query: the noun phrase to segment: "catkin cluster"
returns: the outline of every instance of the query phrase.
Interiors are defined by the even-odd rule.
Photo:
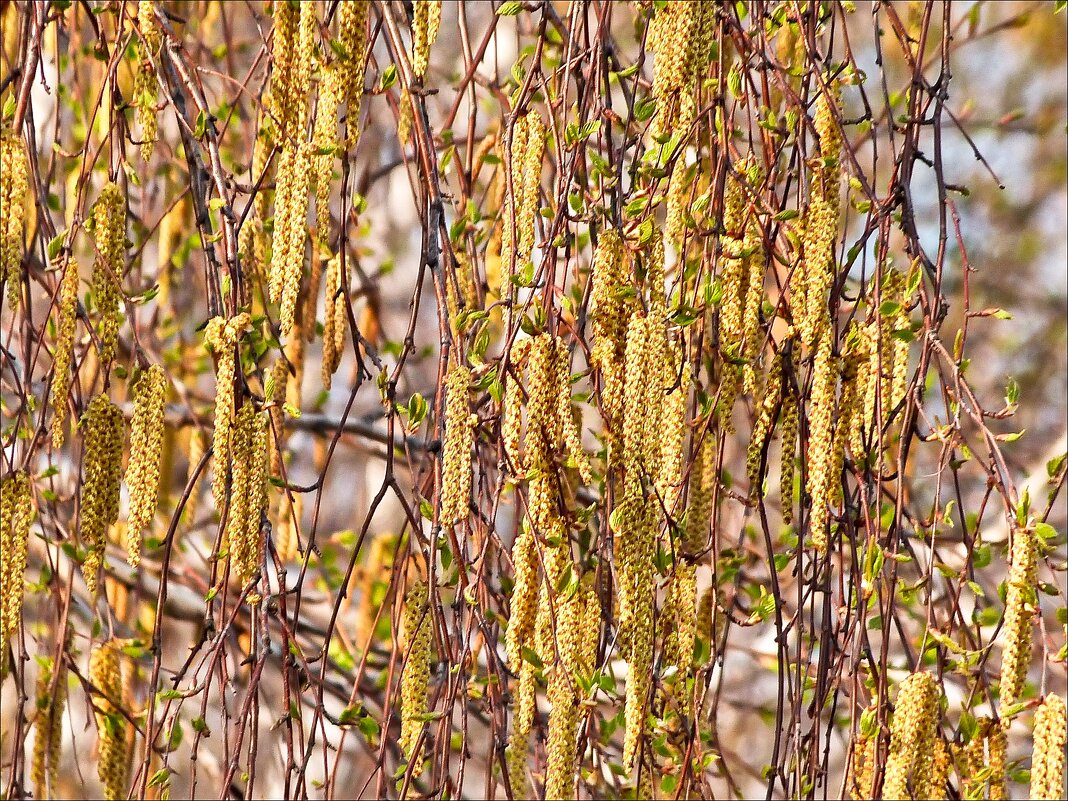
[[[84,461],[80,516],[82,542],[87,551],[82,570],[89,591],[95,597],[97,591],[98,571],[102,563],[106,546],[108,528],[117,520],[118,514],[122,460],[124,445],[124,418],[121,410],[103,393],[94,397],[82,417],[81,425],[84,430]]]
[[[125,264],[126,203],[121,190],[114,182],[109,182],[103,189],[91,213],[91,225],[89,229],[94,239],[97,251],[92,274],[92,290],[100,316],[101,360],[106,363],[111,361],[114,356],[121,317],[120,302],[122,294],[121,285]]]
[[[53,373],[50,394],[50,402],[53,409],[53,419],[51,425],[51,436],[53,448],[61,447],[65,434],[65,426],[68,413],[68,399],[71,383],[71,370],[73,362],[73,350],[76,328],[78,296],[79,266],[77,260],[70,256],[64,265],[59,293],[56,332],[56,342],[53,358]]]
[[[238,581],[243,585],[258,577],[263,559],[263,540],[261,536],[262,513],[267,508],[268,464],[269,458],[265,414],[256,412],[250,400],[238,409],[232,433],[230,504],[226,524],[226,546],[229,550],[231,566]],[[249,603],[255,603],[259,597],[253,593],[249,598]]]
[[[313,142],[305,141],[304,132],[307,120],[311,72],[318,24],[314,2],[299,3],[299,14],[288,2],[276,5],[275,38],[272,53],[275,71],[272,81],[272,93],[279,134],[284,137],[276,179],[275,231],[268,286],[270,299],[279,305],[279,322],[282,335],[287,337],[293,327],[304,263],[309,195],[315,173]]]
[[[667,132],[685,131],[692,124],[697,112],[696,96],[713,41],[716,12],[716,4],[705,0],[693,2],[665,4],[654,13],[650,24],[646,45],[648,50],[655,54],[653,83],[653,94],[657,102],[657,112],[654,118],[654,136]]]
[[[442,452],[441,499],[441,524],[447,527],[467,519],[471,498],[471,452],[474,441],[477,416],[471,413],[469,400],[470,370],[462,364],[450,366],[445,380],[444,437]]]
[[[511,298],[511,279],[517,268],[523,268],[530,260],[534,242],[545,133],[544,121],[535,110],[515,120],[509,151],[511,185],[507,193],[501,222],[502,228],[500,298]]]
[[[1017,702],[1022,694],[1032,660],[1032,618],[1035,612],[1038,559],[1038,543],[1033,526],[1023,526],[1014,530],[1011,548],[1011,564],[1006,586],[1005,612],[1002,633],[1004,641],[1000,685],[1000,703],[1003,710]]]
[[[1066,735],[1067,726],[1065,701],[1056,693],[1047,695],[1037,710],[1035,717],[1033,754],[1031,772],[1030,799],[1059,799],[1063,797]]]
[[[99,694],[93,698],[98,740],[98,775],[103,786],[105,798],[114,801],[126,797],[129,764],[130,730],[127,722],[120,712],[120,705],[124,696],[120,649],[114,643],[106,642],[95,646],[90,656],[89,679]]]
[[[337,370],[344,352],[345,339],[348,325],[347,304],[342,281],[342,263],[340,254],[333,257],[327,264],[325,284],[323,339],[323,352],[321,366],[321,373],[324,389],[330,390],[332,382],[332,376]]]
[[[141,141],[140,152],[143,160],[148,161],[152,156],[157,138],[157,127],[156,106],[158,98],[158,86],[152,59],[158,56],[162,42],[162,32],[156,17],[155,3],[148,0],[139,0],[138,5],[138,25],[141,33],[140,58],[135,72],[134,97],[137,121],[141,128]]]
[[[935,677],[926,671],[910,674],[901,684],[890,729],[890,747],[885,770],[882,796],[890,799],[919,798],[931,798],[932,761],[940,716],[940,691]]]
[[[831,505],[832,483],[839,477],[831,474],[836,460],[833,451],[833,415],[836,398],[837,372],[832,353],[832,332],[829,327],[823,327],[817,344],[813,370],[813,381],[809,422],[810,439],[808,447],[807,490],[811,499],[810,526],[812,541],[818,553],[826,553],[828,545],[828,531]]]
[[[401,682],[402,725],[399,745],[409,763],[414,764],[413,775],[421,773],[421,756],[416,750],[416,745],[422,733],[428,708],[428,693],[431,659],[432,635],[428,585],[423,581],[418,581],[409,590],[405,598],[403,621],[403,637],[402,644],[405,661],[402,669]]]
[[[840,213],[839,188],[842,171],[839,161],[842,140],[834,114],[838,104],[839,90],[836,84],[820,94],[816,101],[814,124],[819,140],[820,160],[813,173],[810,188],[809,206],[804,220],[803,257],[799,271],[800,277],[799,296],[792,305],[803,342],[814,348],[824,329],[830,325],[829,306],[829,291],[835,275],[835,249]]]
[[[34,746],[31,770],[31,779],[36,799],[54,798],[58,796],[57,777],[61,754],[63,727],[63,713],[67,698],[67,673],[64,662],[60,660],[58,668],[52,659],[43,659],[38,676],[35,695],[36,717],[34,724]]]
[[[0,280],[6,281],[9,306],[13,308],[18,305],[21,283],[21,265],[23,253],[23,234],[26,203],[29,195],[29,179],[24,143],[6,123],[0,133]]]
[[[428,64],[430,50],[437,37],[440,28],[442,9],[442,0],[414,0],[413,4],[412,33],[412,67],[416,76],[422,78],[425,74]]]
[[[235,417],[235,402],[236,348],[242,333],[251,323],[251,316],[244,312],[228,320],[222,316],[210,319],[205,329],[205,341],[214,351],[216,358],[216,397],[214,415],[213,453],[214,463],[212,483],[212,494],[215,507],[220,513],[225,504],[227,469],[230,462],[231,446],[231,433]]]
[[[336,13],[339,21],[339,34],[337,43],[340,54],[337,67],[339,71],[338,82],[342,90],[346,108],[346,125],[348,136],[348,147],[355,147],[359,134],[359,118],[364,88],[365,72],[368,44],[367,25],[370,3],[347,2],[339,5]]]
[[[166,375],[162,367],[155,363],[142,374],[134,389],[134,410],[131,424],[130,457],[126,473],[126,480],[130,495],[130,505],[128,523],[128,562],[135,567],[140,560],[141,533],[151,522],[157,507],[161,464],[163,455],[164,411],[168,386]]]
[[[26,472],[19,470],[0,481],[0,654],[6,654],[7,643],[17,632],[20,624],[23,599],[23,587],[29,531],[34,511],[31,487]]]

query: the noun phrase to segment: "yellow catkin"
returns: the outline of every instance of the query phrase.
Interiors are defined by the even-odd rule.
[[[238,411],[233,430],[230,506],[227,517],[226,538],[232,568],[239,582],[244,585],[258,577],[263,561],[263,539],[261,535],[261,517],[267,503],[268,455],[265,413],[257,413],[249,400]],[[250,602],[258,601],[258,596],[250,595]]]
[[[535,236],[535,226],[538,207],[545,129],[543,120],[535,110],[515,120],[510,150],[511,190],[507,193],[502,223],[501,274],[500,297],[505,300],[511,296],[511,278],[518,271],[522,271],[530,260]]]
[[[1003,649],[1000,685],[1000,707],[1003,711],[1018,701],[1021,697],[1032,661],[1032,620],[1036,606],[1036,596],[1038,557],[1038,544],[1033,526],[1025,526],[1014,529],[1011,550],[1011,563],[1006,586],[1005,612],[1001,635],[1004,644]]]
[[[525,660],[520,666],[517,686],[514,693],[512,729],[510,733],[506,757],[508,775],[513,798],[533,798],[527,772],[527,751],[530,733],[535,712],[536,698],[536,674],[534,665]]]
[[[653,94],[657,101],[657,113],[653,121],[653,135],[686,130],[692,122],[696,108],[694,98],[697,87],[698,70],[703,70],[707,60],[710,30],[705,27],[705,17],[711,10],[709,3],[701,2],[667,3],[653,15],[647,45],[655,55],[653,78]]]
[[[30,524],[33,518],[34,508],[31,487],[26,472],[20,470],[11,474],[0,483],[0,654],[7,654],[6,645],[16,634],[20,626],[23,598],[23,586]]]
[[[976,728],[970,740],[964,745],[955,749],[957,771],[961,779],[961,797],[965,799],[985,798],[986,794],[986,782],[989,777],[988,762],[986,752],[991,730],[998,725],[989,717],[982,717],[976,720]]]
[[[139,0],[138,5],[138,26],[142,36],[140,58],[137,67],[134,88],[134,97],[138,123],[141,128],[141,141],[140,152],[143,160],[148,161],[152,156],[157,138],[157,127],[156,106],[158,99],[158,85],[152,60],[158,56],[162,41],[162,32],[156,16],[155,3],[147,0]]]
[[[73,350],[76,328],[78,297],[79,268],[77,260],[71,257],[64,264],[57,306],[56,344],[53,356],[53,372],[50,396],[53,413],[51,428],[52,446],[58,449],[63,443],[68,412],[68,399],[71,383],[71,370],[73,363]]]
[[[635,487],[643,475],[655,477],[661,454],[660,433],[664,396],[662,381],[663,363],[658,357],[663,352],[663,331],[659,330],[656,321],[636,314],[632,317],[627,329],[624,398],[625,416],[623,428],[623,460],[629,486]]]
[[[591,280],[592,284],[590,315],[593,334],[592,365],[601,371],[601,409],[608,435],[609,463],[613,466],[618,463],[622,442],[621,435],[623,418],[625,349],[627,324],[636,301],[627,290],[631,287],[630,268],[622,239],[616,230],[606,230],[601,234],[594,257]]]
[[[706,434],[696,447],[689,475],[689,489],[684,546],[688,555],[694,555],[704,548],[708,537],[712,508],[713,494],[716,482],[716,466],[715,441],[712,436]]]
[[[574,676],[581,668],[582,634],[589,598],[589,585],[585,584],[569,598],[561,600],[561,595],[557,595],[555,636],[557,647],[557,657],[548,681],[548,697],[551,705],[546,746],[546,766],[545,799],[566,799],[575,797],[574,784],[577,771],[577,728],[579,720],[579,689]]]
[[[462,365],[454,365],[449,368],[445,384],[445,428],[442,452],[441,523],[447,527],[467,519],[471,499],[471,452],[474,442],[475,426],[478,417],[471,414],[469,398],[470,370]]]
[[[29,195],[29,179],[25,148],[21,138],[9,126],[5,124],[0,135],[0,280],[6,281],[8,303],[14,309],[19,303],[22,278],[23,236],[27,203]]]
[[[556,384],[558,393],[557,414],[561,425],[566,452],[578,471],[583,483],[589,485],[592,481],[592,467],[588,456],[582,446],[580,430],[575,421],[571,395],[571,376],[567,343],[562,339],[557,339],[555,344],[556,356]]]
[[[889,799],[927,798],[933,757],[933,748],[940,716],[939,704],[941,693],[935,677],[926,671],[910,674],[901,684],[890,729],[890,747],[885,770],[882,796]]]
[[[98,774],[104,790],[104,797],[110,801],[125,798],[128,775],[129,731],[128,723],[119,711],[123,696],[123,684],[120,649],[113,642],[98,644],[90,655],[89,680],[99,693],[93,697],[98,740]]]
[[[312,172],[311,145],[293,143],[285,146],[280,157],[276,183],[276,202],[275,227],[269,283],[270,299],[279,304],[279,327],[283,336],[289,336],[294,324],[304,265],[307,239],[307,223],[308,203]]]
[[[808,447],[807,490],[811,499],[810,528],[813,545],[819,553],[825,553],[828,546],[827,531],[830,515],[832,481],[838,481],[838,476],[832,476],[831,472],[834,461],[832,450],[833,442],[832,421],[835,402],[835,392],[837,373],[832,357],[831,330],[825,326],[818,342],[813,369],[812,407],[809,418],[810,440]]]
[[[987,739],[989,778],[988,798],[992,801],[1008,798],[1006,769],[1008,721],[1002,720],[991,725]]]
[[[945,741],[940,737],[935,740],[931,769],[930,778],[926,785],[926,798],[936,801],[941,801],[947,798],[947,785],[952,764],[952,755],[949,747]]]
[[[343,291],[341,258],[340,254],[335,256],[328,262],[325,283],[323,338],[323,354],[321,366],[321,375],[324,388],[329,390],[332,383],[332,376],[337,370],[343,355],[348,322],[347,311],[347,300]]]
[[[519,475],[523,470],[521,449],[522,429],[522,408],[524,395],[521,383],[522,369],[530,350],[532,339],[523,339],[513,344],[508,359],[514,373],[506,376],[501,407],[501,437],[508,462],[513,473]]]
[[[799,405],[797,397],[788,385],[784,392],[780,417],[781,421],[780,494],[783,522],[788,525],[792,523],[793,515],[795,461],[799,416]]]
[[[863,397],[867,384],[866,378],[869,362],[865,338],[863,334],[864,327],[853,323],[847,335],[840,368],[840,380],[841,388],[834,433],[830,474],[832,478],[841,475],[844,464],[844,458],[847,447],[856,455],[853,449],[858,429],[862,428],[863,411],[862,407]],[[841,499],[842,487],[841,482],[835,482],[832,494],[836,503]]]
[[[321,285],[323,284],[324,267],[331,259],[330,253],[325,243],[318,239],[312,239],[311,245],[310,272],[299,302],[300,308],[297,319],[311,323],[317,319],[317,310]],[[314,323],[300,328],[306,342],[310,343],[314,342],[317,332]]]
[[[119,501],[121,471],[124,442],[124,419],[121,409],[110,401],[106,394],[99,394],[92,399],[81,420],[84,431],[84,478],[81,488],[80,528],[82,542],[87,551],[82,570],[89,591],[95,597],[97,590],[98,572],[103,560],[108,528],[117,521]]]
[[[340,83],[344,75],[336,65],[327,65],[323,67],[319,88],[318,101],[313,132],[315,177],[315,215],[318,240],[325,243],[330,233],[330,210],[329,206],[330,188],[338,140],[338,109],[342,99],[343,90]]]
[[[414,0],[413,5],[412,34],[412,65],[415,75],[422,78],[427,71],[430,50],[437,37],[440,27],[442,8],[441,0]]]
[[[673,352],[661,365],[661,386],[669,388],[663,400],[661,421],[656,425],[659,429],[660,451],[656,474],[656,489],[665,508],[672,514],[676,513],[676,503],[681,493],[682,473],[686,432],[686,425],[691,369],[689,364],[683,365],[681,370],[677,370],[678,354]]]
[[[662,615],[668,626],[665,650],[665,663],[675,665],[678,671],[674,680],[677,686],[683,686],[689,675],[697,632],[697,594],[696,563],[680,559],[675,565],[668,587],[668,595]],[[684,708],[689,708],[688,699],[683,699]]]
[[[359,134],[359,118],[364,88],[365,66],[368,44],[367,25],[370,3],[348,2],[339,5],[336,14],[338,18],[338,45],[341,52],[338,64],[339,74],[339,84],[342,88],[346,109],[348,144],[350,148],[356,145]]]
[[[157,507],[161,462],[163,454],[164,413],[167,391],[167,378],[161,365],[152,365],[141,377],[134,389],[134,410],[131,425],[130,457],[125,478],[130,492],[130,507],[128,523],[129,563],[135,567],[140,561],[141,532],[150,524]]]
[[[419,580],[409,590],[405,598],[402,643],[404,662],[401,675],[401,692],[402,720],[399,744],[409,764],[413,764],[413,775],[421,773],[421,756],[415,749],[425,724],[425,718],[428,708],[428,693],[431,659],[432,631],[427,584]]]
[[[873,701],[861,714],[860,725],[854,741],[853,754],[853,763],[851,768],[850,797],[855,801],[862,801],[875,798],[872,786],[877,758],[878,739],[877,704]]]
[[[59,662],[58,675],[53,659],[47,659],[42,663],[36,685],[36,718],[34,722],[34,746],[31,770],[31,778],[34,790],[34,798],[41,799],[58,797],[57,777],[61,754],[63,727],[63,715],[67,697],[67,673],[63,660]]]
[[[529,525],[523,524],[512,546],[514,582],[510,605],[510,613],[506,638],[506,647],[509,668],[514,672],[519,672],[522,662],[522,648],[529,646],[534,627],[537,605],[539,553],[533,531]]]
[[[765,295],[764,290],[764,281],[766,269],[766,259],[762,226],[756,212],[752,211],[748,216],[742,245],[744,256],[744,268],[746,285],[742,324],[743,328],[742,355],[746,361],[743,367],[743,391],[755,398],[757,394],[757,377],[759,373],[758,363],[763,340],[763,333],[760,323],[760,314]]]
[[[282,478],[282,470],[284,443],[284,414],[283,405],[286,401],[289,378],[288,367],[284,358],[278,357],[273,363],[268,381],[267,393],[265,399],[269,406],[269,430],[270,434],[269,445],[270,450],[269,461],[270,476]]]
[[[742,376],[740,362],[744,333],[744,319],[749,286],[747,280],[743,233],[744,219],[743,193],[740,179],[731,173],[727,177],[724,193],[723,223],[725,231],[722,243],[722,266],[720,279],[723,291],[719,312],[718,325],[719,346],[723,357],[721,365],[720,392],[718,411],[721,424],[726,432],[733,432],[732,412]],[[748,162],[742,161],[736,168],[744,174]]]
[[[295,494],[291,496],[289,492],[283,492],[279,500],[277,521],[273,530],[276,553],[279,561],[285,563],[295,559],[299,551],[299,543],[298,524],[302,514],[303,498],[302,494]]]
[[[1066,735],[1067,726],[1065,701],[1058,694],[1049,694],[1041,703],[1035,716],[1030,792],[1029,797],[1033,799],[1063,799]]]
[[[109,182],[103,189],[91,213],[91,224],[90,231],[95,241],[97,252],[92,275],[92,288],[100,318],[101,360],[106,364],[114,358],[121,316],[120,303],[122,294],[121,283],[125,268],[126,228],[126,203],[121,190],[114,182]]]

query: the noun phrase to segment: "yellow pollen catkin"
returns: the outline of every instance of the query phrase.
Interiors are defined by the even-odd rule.
[[[129,735],[129,724],[119,711],[123,698],[123,684],[120,649],[114,644],[109,642],[95,646],[90,657],[89,680],[99,693],[93,697],[98,739],[98,775],[103,786],[105,798],[112,801],[125,798],[128,775]]]
[[[236,373],[236,348],[241,335],[251,322],[251,317],[246,311],[229,320],[221,317],[211,318],[205,329],[205,341],[214,351],[217,360],[216,375],[216,397],[214,414],[212,495],[216,510],[221,513],[225,504],[227,468],[230,462],[230,439],[235,417],[235,402],[234,389]]]
[[[616,230],[606,230],[601,234],[594,257],[591,280],[592,286],[590,313],[593,334],[592,365],[601,371],[601,409],[608,435],[609,463],[614,466],[618,461],[622,443],[621,432],[624,411],[624,369],[627,323],[634,309],[635,299],[627,290],[631,287],[630,268],[622,239]]]
[[[338,64],[339,82],[346,105],[346,124],[349,148],[355,147],[359,136],[359,119],[365,80],[365,67],[368,45],[367,25],[370,3],[356,2],[346,2],[339,5],[336,14],[339,21],[339,31],[338,44],[341,53]]]
[[[140,45],[140,58],[135,72],[134,98],[137,115],[137,121],[141,128],[141,140],[140,153],[143,160],[148,161],[152,156],[157,138],[157,128],[156,105],[158,98],[158,85],[152,59],[158,56],[162,42],[162,31],[156,18],[155,3],[147,0],[139,0],[138,5],[138,24],[142,38]]]
[[[828,546],[827,532],[830,516],[832,482],[837,481],[839,476],[830,474],[835,460],[832,452],[833,440],[832,427],[837,373],[832,357],[831,330],[825,326],[818,342],[813,369],[812,407],[809,418],[810,440],[808,448],[807,489],[811,499],[810,526],[813,545],[819,553],[825,553]]]
[[[507,194],[502,221],[501,270],[500,298],[505,299],[510,298],[512,288],[511,277],[530,261],[535,235],[535,227],[538,205],[545,132],[544,122],[537,112],[533,111],[515,120],[510,150],[511,186]]]
[[[1031,664],[1033,647],[1032,634],[1032,620],[1037,604],[1036,592],[1038,559],[1038,543],[1033,526],[1025,526],[1014,529],[1011,548],[1011,562],[1006,587],[1005,614],[1001,633],[1004,644],[1000,683],[1000,709],[1005,710],[1021,698]]]
[[[872,787],[874,776],[874,769],[877,763],[878,731],[877,715],[878,707],[874,700],[861,714],[859,730],[855,736],[853,750],[853,763],[851,768],[850,797],[855,801],[862,801],[876,797]]]
[[[581,664],[581,637],[589,593],[588,583],[585,591],[578,591],[565,601],[557,594],[555,635],[558,652],[554,667],[548,679],[548,697],[551,705],[546,746],[546,766],[545,799],[566,799],[574,797],[575,777],[578,769],[577,730],[579,719],[579,706],[578,687],[574,677]]]
[[[53,659],[47,659],[41,666],[36,685],[36,718],[34,722],[34,746],[31,770],[31,778],[34,790],[34,798],[41,799],[58,797],[57,775],[61,756],[63,716],[67,698],[67,673],[64,662],[60,660],[58,672]]]
[[[197,511],[199,507],[200,485],[203,470],[198,475],[197,471],[207,449],[207,436],[203,430],[192,426],[188,433],[188,458],[187,483],[192,483],[183,513],[186,521],[195,523]]]
[[[430,50],[437,37],[440,28],[442,8],[441,0],[414,0],[413,5],[412,34],[412,67],[416,76],[422,78],[427,71]]]
[[[97,590],[98,572],[103,560],[108,529],[118,518],[121,471],[124,442],[124,419],[121,410],[104,394],[99,394],[92,399],[81,420],[84,431],[84,478],[81,488],[80,531],[83,544],[87,551],[82,570],[90,594],[95,597]]]
[[[133,567],[140,562],[141,533],[151,522],[157,508],[161,463],[163,455],[164,413],[167,390],[167,378],[161,365],[152,365],[141,377],[134,389],[134,410],[131,425],[130,458],[125,478],[130,491],[130,507],[128,523],[128,560]]]
[[[556,339],[556,382],[558,394],[557,413],[562,431],[566,451],[578,471],[583,483],[589,485],[592,481],[592,467],[588,456],[582,446],[580,429],[576,423],[571,394],[571,377],[568,348],[564,339]]]
[[[345,340],[348,325],[347,302],[342,283],[342,273],[341,258],[340,254],[328,261],[325,284],[323,338],[323,353],[321,367],[321,375],[324,388],[330,390],[332,383],[332,376],[337,370],[344,352]]]
[[[338,109],[342,99],[342,88],[340,84],[343,74],[336,65],[326,65],[323,69],[319,87],[319,93],[314,126],[313,139],[315,150],[315,215],[318,239],[321,243],[327,241],[330,233],[330,210],[329,206],[330,186],[338,141]]]
[[[723,291],[719,312],[718,327],[719,345],[722,356],[718,413],[722,428],[729,433],[733,432],[732,412],[742,377],[740,362],[744,337],[744,322],[749,286],[746,269],[743,232],[744,220],[743,192],[740,180],[733,172],[727,175],[724,197],[722,255],[721,283]],[[747,169],[748,160],[738,163],[736,169],[743,175]]]
[[[748,216],[742,246],[744,257],[744,268],[746,285],[742,324],[743,328],[742,355],[746,361],[743,367],[743,391],[755,397],[757,393],[758,362],[763,341],[763,333],[760,323],[760,313],[764,299],[764,280],[767,267],[762,226],[756,212],[752,211]]]
[[[0,280],[6,281],[8,303],[14,309],[19,303],[22,278],[23,237],[27,202],[29,197],[29,178],[25,147],[22,140],[6,123],[0,133]]]
[[[539,553],[532,527],[523,524],[513,544],[511,557],[513,562],[514,582],[510,605],[510,612],[506,638],[506,647],[509,669],[518,674],[523,663],[522,656],[522,649],[529,646],[533,632],[537,606]]]
[[[763,394],[758,407],[757,414],[747,451],[746,464],[750,499],[755,500],[761,496],[761,457],[766,443],[772,431],[775,422],[774,417],[780,406],[783,380],[783,354],[775,356],[765,384]]]
[[[294,324],[304,266],[307,237],[307,221],[309,192],[313,170],[310,143],[285,145],[282,152],[277,173],[275,227],[269,283],[270,299],[279,304],[279,328],[283,336],[289,336]]]
[[[675,507],[682,490],[682,474],[691,370],[689,363],[683,365],[681,371],[677,369],[679,354],[673,353],[662,364],[661,384],[667,391],[662,404],[662,419],[658,425],[659,433],[650,437],[660,439],[660,451],[656,474],[656,489],[665,508],[672,514],[676,511]]]
[[[512,346],[508,358],[515,375],[508,375],[505,380],[504,395],[501,406],[501,436],[505,453],[512,473],[519,475],[523,469],[521,449],[522,429],[522,407],[524,395],[520,380],[524,363],[529,353],[532,340],[526,339],[517,342]]]
[[[95,241],[97,252],[92,275],[92,288],[100,318],[101,360],[106,364],[114,358],[121,316],[120,303],[122,294],[121,285],[125,267],[126,229],[126,203],[121,190],[115,183],[109,182],[103,189],[92,210],[90,231]]]
[[[1007,776],[1006,771],[1008,720],[1004,719],[991,725],[987,739],[989,778],[989,784],[988,795],[991,801],[1008,798],[1007,789]]]
[[[401,693],[402,721],[399,745],[409,763],[414,765],[412,771],[414,776],[421,773],[421,754],[416,751],[416,745],[422,733],[428,708],[428,694],[431,660],[432,632],[427,583],[419,581],[410,588],[405,598],[402,642],[404,661],[401,676]]]
[[[445,383],[445,428],[442,452],[441,525],[449,526],[467,519],[471,496],[471,452],[474,442],[475,426],[478,417],[471,414],[469,399],[470,370],[462,365],[453,365],[448,371]]]
[[[279,500],[279,510],[276,524],[273,531],[275,540],[275,547],[278,559],[282,563],[290,562],[297,557],[299,550],[299,544],[298,523],[302,515],[303,496],[299,494],[291,495],[287,492],[283,492]]]
[[[246,401],[238,411],[233,430],[230,506],[227,517],[226,538],[232,567],[239,582],[244,585],[259,576],[263,558],[263,539],[261,535],[261,519],[267,503],[268,458],[266,415],[255,411],[251,401]],[[258,601],[258,595],[250,594],[249,603]]]
[[[25,471],[19,470],[0,482],[0,654],[7,654],[6,645],[17,633],[20,625],[23,600],[23,588],[29,532],[34,512],[32,493],[29,480]]]
[[[50,400],[53,410],[53,418],[51,426],[51,434],[53,449],[61,447],[65,434],[65,426],[68,413],[68,399],[71,383],[71,371],[73,363],[73,350],[76,328],[78,297],[79,268],[77,260],[72,257],[67,259],[63,271],[57,304],[56,344],[53,356],[53,374],[50,395]]]
[[[1041,703],[1035,716],[1033,753],[1031,770],[1030,799],[1063,799],[1066,734],[1067,727],[1065,701],[1058,694],[1049,694]]]
[[[267,114],[261,112],[260,122],[253,148],[253,154],[249,177],[250,185],[260,187],[254,198],[251,212],[240,229],[239,238],[239,251],[248,278],[256,280],[266,279],[268,272],[268,259],[269,237],[265,228],[265,222],[268,216],[271,191],[267,188],[271,177],[267,172],[269,168],[269,160],[273,147],[273,127],[271,119]],[[264,95],[263,108],[269,108],[271,104],[270,95]]]
[[[882,797],[893,799],[916,798],[928,798],[934,744],[940,715],[939,704],[941,693],[933,675],[925,672],[910,674],[901,684],[890,729],[890,747],[885,770]]]

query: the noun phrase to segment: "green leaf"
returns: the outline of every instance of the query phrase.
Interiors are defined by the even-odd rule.
[[[509,0],[496,9],[496,16],[517,16],[522,9],[522,3],[517,0]]]
[[[204,112],[200,111],[197,117],[194,130],[194,134],[195,138],[200,139],[203,137],[206,131],[206,116]]]
[[[50,261],[55,260],[62,248],[67,232],[66,228],[61,231],[53,238],[49,242],[47,246],[47,254]]]

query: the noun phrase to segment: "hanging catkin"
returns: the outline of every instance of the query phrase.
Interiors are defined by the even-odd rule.
[[[349,148],[355,147],[359,136],[359,118],[364,88],[365,72],[368,44],[367,28],[368,14],[371,4],[360,2],[347,2],[339,4],[336,14],[339,20],[339,30],[338,45],[341,52],[337,68],[339,72],[338,80],[346,106],[346,124]]]
[[[1029,797],[1033,799],[1059,799],[1063,797],[1066,735],[1066,710],[1064,701],[1059,695],[1052,693],[1045,697],[1038,709],[1035,716],[1030,792]]]
[[[471,497],[471,456],[477,417],[471,413],[469,400],[470,370],[462,365],[454,365],[449,368],[445,383],[445,431],[442,452],[441,525],[450,526],[467,518]]]
[[[430,50],[437,37],[440,28],[442,8],[442,0],[415,0],[412,4],[413,9],[412,30],[412,67],[416,76],[422,78],[427,70]]]
[[[118,515],[122,459],[124,446],[124,418],[121,410],[103,392],[93,398],[83,416],[80,424],[84,431],[84,479],[81,487],[80,526],[81,539],[87,552],[81,569],[90,593],[95,597],[97,590],[98,572],[103,560],[109,526],[116,522]]]
[[[123,698],[123,684],[120,649],[113,643],[107,642],[95,646],[90,657],[89,680],[99,693],[93,700],[97,730],[98,775],[103,786],[105,798],[111,801],[126,798],[129,763],[130,730],[126,719],[121,715],[120,708]]]
[[[1036,594],[1038,559],[1038,543],[1033,526],[1021,526],[1012,531],[1011,562],[1006,587],[1005,611],[1001,634],[1004,641],[1000,683],[1000,709],[1005,710],[1021,698],[1031,664],[1033,647],[1032,622],[1036,606]]]
[[[810,529],[813,544],[819,553],[825,553],[828,546],[828,529],[830,514],[832,481],[837,481],[839,476],[830,474],[835,460],[832,453],[833,439],[833,418],[837,373],[832,356],[832,333],[828,327],[824,327],[818,340],[813,370],[812,406],[809,418],[810,441],[808,447],[807,490],[811,498]]]
[[[342,278],[342,264],[341,255],[337,254],[328,262],[325,282],[323,340],[323,353],[321,367],[321,373],[324,389],[329,390],[332,384],[332,376],[337,370],[343,355],[348,322],[347,311],[347,300],[343,291]]]
[[[63,726],[63,715],[67,698],[67,672],[65,663],[61,658],[57,669],[55,661],[50,658],[43,658],[38,676],[35,696],[36,700],[36,717],[34,723],[34,746],[31,770],[31,778],[34,790],[34,798],[41,799],[58,797],[57,777],[61,755]]]
[[[148,0],[139,0],[138,5],[138,25],[142,39],[139,46],[140,58],[136,68],[134,88],[134,103],[136,110],[137,121],[141,128],[141,138],[140,153],[143,160],[147,162],[152,156],[157,138],[157,125],[156,106],[158,98],[158,84],[152,59],[158,58],[162,41],[162,32],[156,17],[155,3]]]
[[[100,318],[101,361],[105,363],[111,362],[115,354],[120,318],[121,283],[125,267],[126,202],[121,190],[115,183],[109,182],[103,189],[91,212],[90,224],[88,228],[94,239],[97,251],[92,277],[92,288]]]
[[[50,401],[53,411],[51,430],[52,446],[57,450],[62,445],[65,435],[66,421],[68,414],[68,399],[71,383],[71,372],[73,361],[73,348],[76,330],[78,299],[79,266],[75,258],[69,257],[64,264],[57,306],[56,344],[53,356],[53,372],[50,396]]]
[[[134,411],[131,423],[130,457],[126,473],[126,480],[130,495],[130,507],[128,523],[128,561],[133,567],[139,563],[142,532],[151,522],[157,507],[161,463],[163,455],[164,413],[167,390],[167,378],[161,365],[152,365],[141,377],[134,389]]]
[[[34,510],[31,488],[26,472],[21,470],[0,481],[0,654],[7,654],[6,645],[17,633],[20,625],[23,600],[23,588],[29,532]]]
[[[401,676],[401,691],[402,721],[399,745],[412,768],[413,775],[419,775],[422,770],[421,749],[417,752],[416,747],[423,730],[428,706],[428,691],[430,672],[432,635],[429,605],[428,586],[424,581],[418,581],[409,590],[405,598],[402,645],[404,657]]]
[[[910,674],[901,684],[890,729],[890,748],[886,764],[882,796],[890,799],[929,798],[927,791],[930,778],[934,744],[940,716],[939,703],[940,689],[933,675],[926,672]],[[914,794],[909,792],[910,787],[914,788]]]
[[[593,336],[591,364],[601,371],[601,408],[609,440],[609,463],[614,466],[619,462],[624,402],[624,369],[627,323],[633,310],[635,299],[627,290],[631,287],[630,270],[624,243],[616,230],[606,230],[601,233],[594,257],[591,276],[592,286],[590,314]]]
[[[0,136],[0,280],[6,281],[8,304],[14,309],[19,303],[22,278],[23,237],[26,209],[29,193],[29,180],[25,149],[22,140],[5,121]]]

